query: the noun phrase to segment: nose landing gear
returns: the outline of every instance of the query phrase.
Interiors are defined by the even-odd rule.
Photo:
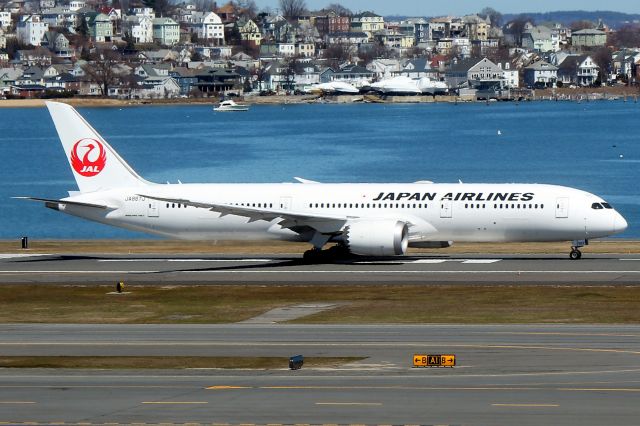
[[[584,247],[582,246],[588,245],[588,240],[584,239],[586,240],[574,240],[572,243],[571,251],[569,255],[570,259],[575,260],[577,260],[581,258],[582,254],[579,248]]]

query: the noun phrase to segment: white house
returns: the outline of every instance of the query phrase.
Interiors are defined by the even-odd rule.
[[[48,9],[47,9],[42,12],[42,20],[51,27],[61,27],[66,28],[70,31],[74,32],[77,25],[78,15],[68,7],[60,6]]]
[[[524,80],[527,85],[533,87],[539,86],[546,87],[554,87],[558,78],[558,67],[555,66],[543,60],[539,60],[524,68]]]
[[[0,49],[6,49],[6,37],[2,28],[0,26]]]
[[[10,27],[12,23],[12,17],[10,12],[8,11],[0,11],[0,27],[1,27],[6,30],[6,29]]]
[[[199,39],[208,40],[212,40],[219,44],[224,44],[224,26],[220,17],[213,12],[193,12],[191,17],[192,21],[189,25],[190,30],[197,33]]]
[[[599,67],[589,55],[572,55],[565,58],[558,66],[558,81],[560,81],[564,84],[573,84],[581,86],[590,86],[594,84],[598,77]]]
[[[401,71],[402,67],[400,61],[396,59],[375,59],[365,66],[368,70],[373,72],[375,77],[380,80],[391,78],[397,72]]]
[[[83,0],[72,0],[69,2],[69,6],[70,10],[74,11],[74,12],[85,7],[86,7],[86,2]]]
[[[21,42],[35,46],[40,46],[42,38],[49,28],[49,25],[42,21],[41,15],[24,15],[21,19],[17,26],[17,37]]]
[[[560,50],[560,38],[558,31],[550,29],[544,26],[534,26],[524,32],[522,38],[522,47],[523,47],[543,53],[550,52],[556,52]]]
[[[145,15],[135,16],[126,16],[123,20],[123,25],[124,31],[129,33],[136,43],[153,43],[153,18]]]
[[[520,87],[519,82],[519,72],[517,68],[512,65],[508,60],[504,62],[498,62],[497,65],[503,70],[504,86],[505,88],[509,88],[511,89]]]

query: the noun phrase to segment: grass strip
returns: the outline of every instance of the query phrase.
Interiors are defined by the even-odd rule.
[[[634,323],[640,323],[640,286],[619,286],[483,285],[280,285],[127,286],[128,294],[113,295],[111,287],[43,284],[31,285],[18,284],[0,286],[0,323],[161,323],[231,323],[246,320],[275,308],[310,303],[336,303],[337,308],[291,321],[297,323],[357,324],[386,323]]]
[[[2,356],[0,360],[0,368],[53,368],[86,369],[178,369],[201,368],[234,369],[281,369],[288,368],[288,358],[282,357],[214,357],[170,356],[37,356]],[[347,363],[363,360],[365,357],[304,357],[304,367],[337,367]]]

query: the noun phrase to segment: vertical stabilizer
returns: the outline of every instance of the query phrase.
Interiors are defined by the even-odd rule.
[[[46,104],[53,121],[78,186],[81,192],[88,192],[123,187],[147,186],[149,183],[140,177],[75,109],[67,104],[47,101]]]

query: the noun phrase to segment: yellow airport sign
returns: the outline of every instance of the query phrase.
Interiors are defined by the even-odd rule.
[[[413,354],[413,367],[454,367],[456,363],[454,354]]]

